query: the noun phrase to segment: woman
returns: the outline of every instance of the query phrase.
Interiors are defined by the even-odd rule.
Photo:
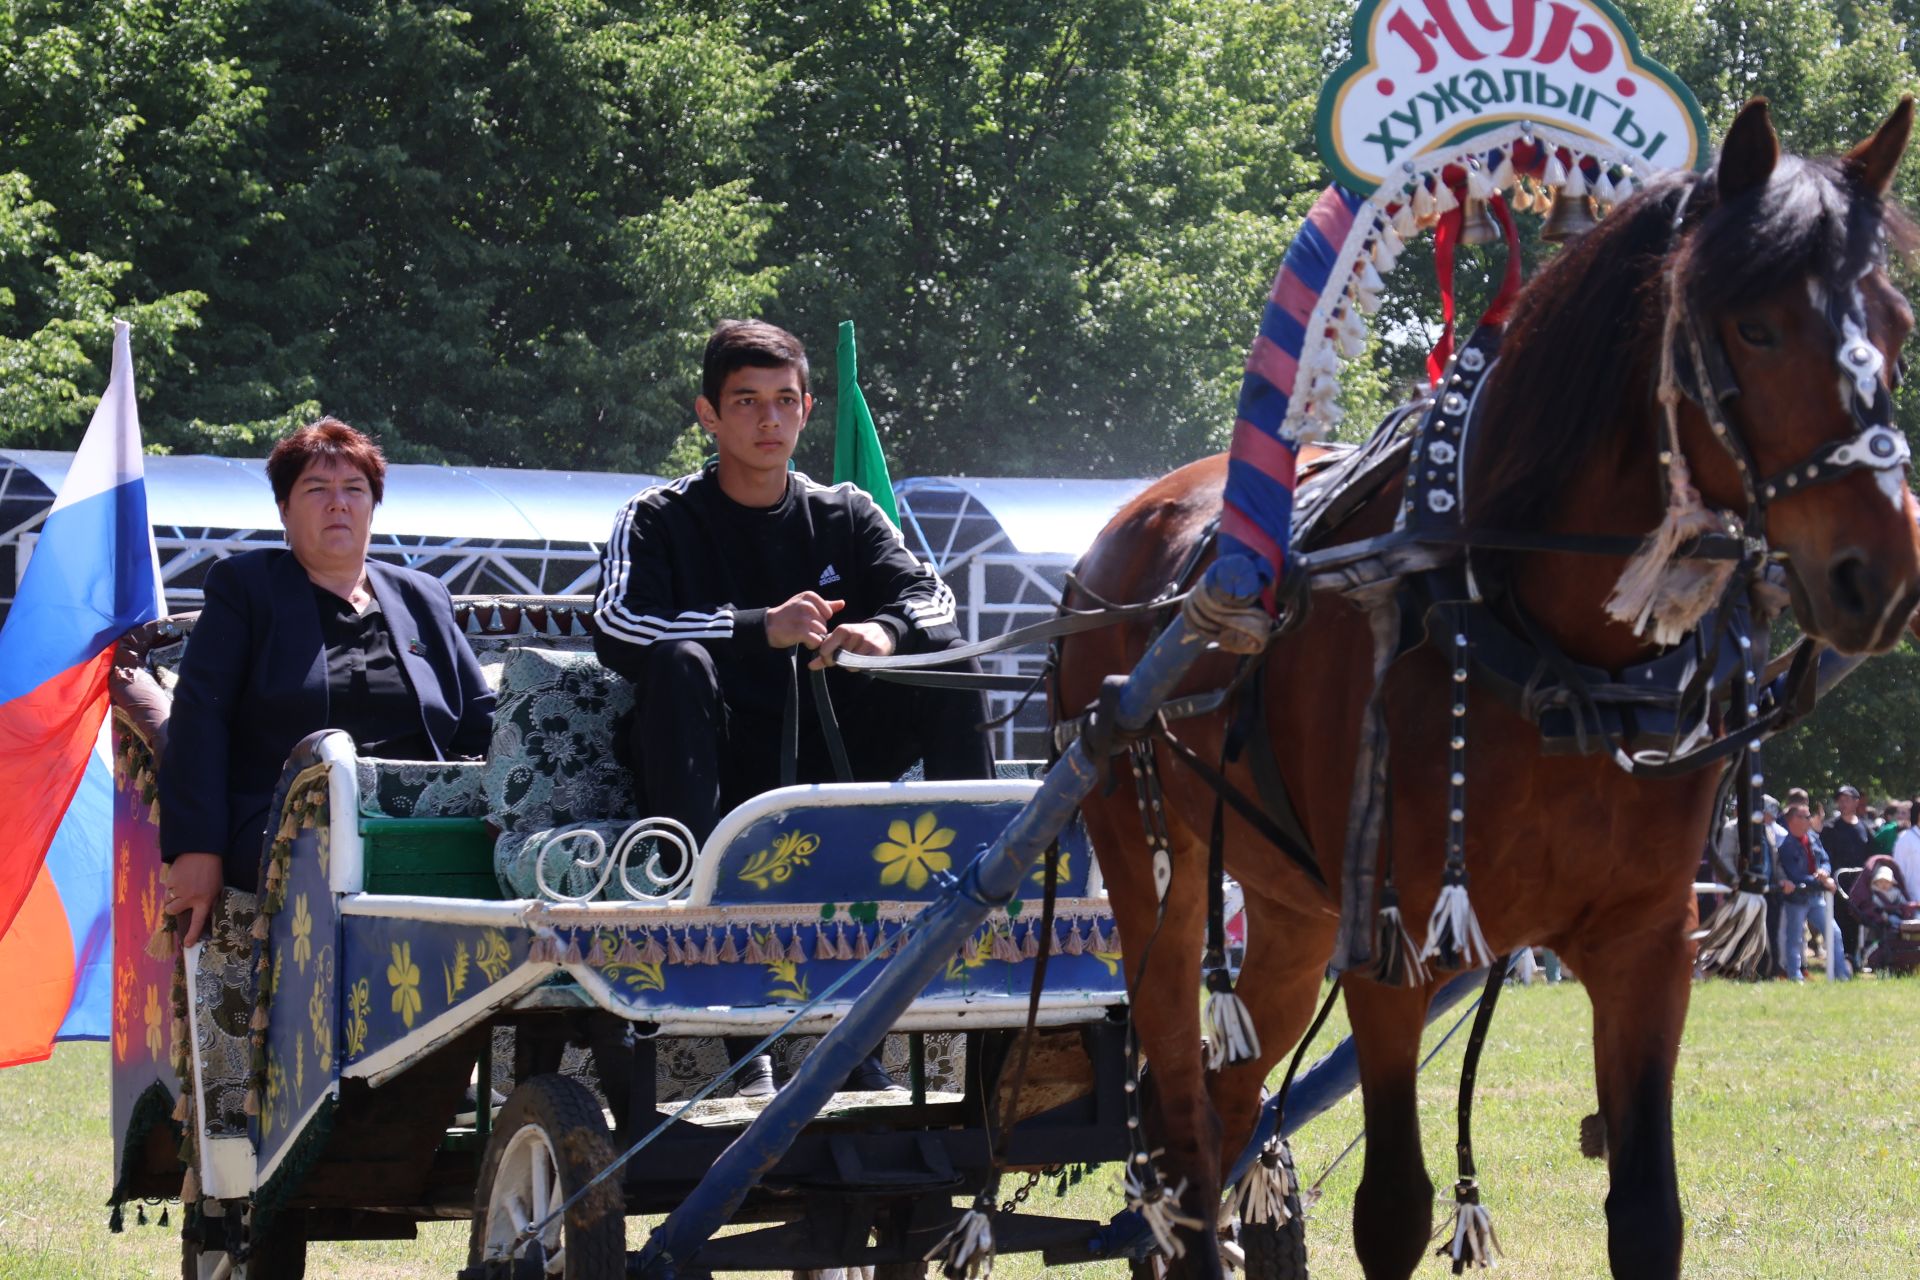
[[[425,760],[480,756],[487,750],[494,702],[474,655],[455,622],[450,595],[437,578],[367,559],[372,512],[382,498],[387,463],[367,436],[328,416],[278,443],[266,465],[289,545],[220,560],[205,577],[203,608],[182,661],[159,778],[162,859],[169,864],[167,912],[185,914],[183,946],[196,942],[223,887],[253,892],[272,795],[290,751],[303,737],[325,728],[345,730],[363,755]]]

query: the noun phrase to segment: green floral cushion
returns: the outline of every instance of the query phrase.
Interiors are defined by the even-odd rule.
[[[629,770],[614,758],[615,722],[632,711],[632,692],[628,682],[602,668],[590,652],[520,647],[510,653],[503,666],[484,787],[488,818],[504,832],[526,833],[627,815],[633,810],[633,782]]]
[[[487,817],[484,763],[476,761],[430,762],[399,761],[361,757],[356,760],[361,814],[371,817]]]

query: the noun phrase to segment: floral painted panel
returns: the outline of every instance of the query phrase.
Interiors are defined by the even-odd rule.
[[[936,800],[896,804],[801,808],[769,814],[751,823],[721,851],[709,850],[702,856],[722,859],[711,899],[716,904],[812,903],[849,900],[925,901],[936,897],[943,878],[957,874],[1004,830],[1021,808],[1020,802],[970,803]],[[1062,835],[1059,847],[1059,895],[1066,898],[1084,895],[1092,862],[1083,829],[1075,822]],[[1035,899],[1043,892],[1044,871],[1038,863],[1029,877]]]

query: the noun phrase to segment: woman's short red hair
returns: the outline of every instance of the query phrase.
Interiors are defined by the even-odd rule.
[[[298,430],[278,443],[272,451],[266,465],[276,504],[284,506],[289,500],[293,486],[308,469],[318,463],[346,462],[366,475],[375,506],[382,500],[387,463],[379,446],[369,437],[336,418],[328,416]]]

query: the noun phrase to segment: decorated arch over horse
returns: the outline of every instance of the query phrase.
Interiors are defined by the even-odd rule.
[[[1551,240],[1580,234],[1657,170],[1706,167],[1710,147],[1698,102],[1682,82],[1642,51],[1633,29],[1609,0],[1363,0],[1352,19],[1352,54],[1322,88],[1316,124],[1319,147],[1334,179],[1317,200],[1283,260],[1248,356],[1236,413],[1221,531],[1222,555],[1249,555],[1270,584],[1282,577],[1289,545],[1297,452],[1341,422],[1340,371],[1368,351],[1368,322],[1407,242],[1432,230],[1443,303],[1443,333],[1427,362],[1436,384],[1453,354],[1452,255],[1456,244],[1509,241],[1508,276],[1486,319],[1498,323],[1520,280],[1513,212],[1540,215]]]

